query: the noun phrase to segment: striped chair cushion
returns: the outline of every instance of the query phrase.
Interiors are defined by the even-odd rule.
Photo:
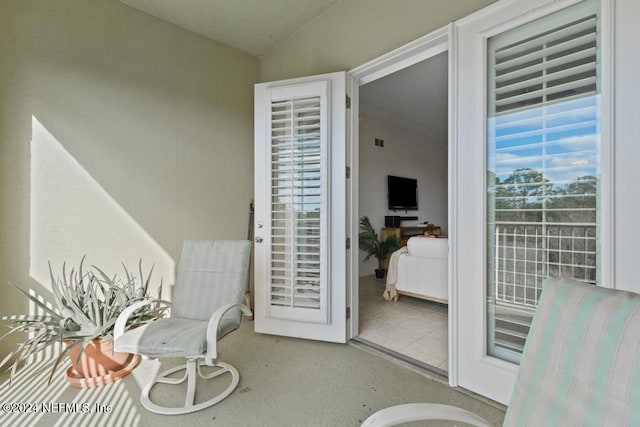
[[[504,422],[505,426],[546,426],[551,425],[574,426],[608,425],[615,426],[640,426],[640,294],[607,289],[564,279],[547,279],[528,337],[518,374],[515,389]]]
[[[171,357],[194,356],[202,355],[206,350],[206,334],[208,322],[199,320],[179,318],[167,318],[158,320],[144,326],[129,331],[118,338],[117,345],[119,351],[141,354],[153,357]],[[223,319],[218,330],[218,339],[238,328],[234,321]]]
[[[228,241],[188,240],[184,243],[174,294],[172,310],[172,317],[208,320],[214,311],[224,305],[231,303],[242,303],[246,288],[248,271],[250,248],[250,241]],[[240,324],[241,315],[239,311],[233,311],[227,318],[233,318]]]

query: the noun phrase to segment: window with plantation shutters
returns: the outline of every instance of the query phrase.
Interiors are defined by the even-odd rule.
[[[600,155],[598,24],[595,2],[590,2],[588,13],[560,13],[557,18],[533,22],[488,39],[487,207],[488,339],[489,354],[517,362],[525,342],[531,317],[538,301],[543,279],[549,276],[573,278],[591,283],[598,282]]]
[[[320,99],[315,97],[272,102],[272,227],[272,284],[271,303],[278,306],[311,308],[318,309],[320,305],[320,258],[321,172],[320,163],[321,155],[320,132]]]
[[[287,91],[274,91],[270,104],[271,226],[270,246],[271,246],[269,303],[271,316],[321,322],[326,321],[326,232],[326,171],[323,165],[326,158],[326,101],[316,91],[324,92],[322,85],[314,85],[304,92],[299,91],[293,96]]]

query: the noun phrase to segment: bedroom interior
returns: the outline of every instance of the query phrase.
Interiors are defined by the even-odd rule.
[[[383,297],[387,279],[376,279],[373,274],[374,262],[363,263],[364,253],[360,257],[360,290],[359,294],[360,326],[358,339],[387,354],[446,378],[448,369],[447,258],[447,211],[448,204],[447,171],[447,91],[448,53],[444,52],[361,86],[359,128],[360,137],[359,216],[368,216],[382,239],[393,233],[400,238],[401,248],[389,267],[396,276],[399,298],[390,302]],[[397,200],[392,187],[399,182],[416,186],[417,201]],[[412,237],[429,233],[440,238]],[[400,188],[400,194],[408,190]]]

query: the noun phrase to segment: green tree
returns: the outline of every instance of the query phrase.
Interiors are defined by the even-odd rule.
[[[555,222],[571,223],[574,222],[587,222],[594,223],[596,220],[597,186],[597,178],[590,175],[587,175],[577,178],[573,181],[563,186],[556,188],[552,199],[548,206],[554,210],[549,213],[549,220]]]
[[[541,214],[541,210],[551,194],[553,189],[553,184],[540,171],[530,168],[521,168],[513,171],[504,181],[500,182],[499,178],[496,178],[496,209],[505,209],[496,219],[504,221],[534,222],[542,220]]]

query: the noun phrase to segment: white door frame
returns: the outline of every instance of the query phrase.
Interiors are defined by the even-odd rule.
[[[453,103],[455,97],[451,96],[455,89],[452,85],[454,68],[452,50],[454,25],[450,24],[422,37],[352,70],[347,73],[347,90],[351,100],[351,116],[348,122],[347,139],[348,143],[347,162],[351,169],[351,177],[348,181],[347,196],[347,232],[351,242],[351,249],[348,253],[347,270],[349,287],[348,304],[351,308],[351,315],[348,321],[348,338],[354,338],[358,336],[359,263],[358,250],[359,212],[358,206],[359,168],[359,86],[374,81],[446,51],[449,53],[448,79],[449,83],[448,100],[448,153],[448,218],[450,234],[455,234],[455,230],[451,233],[455,209],[455,199],[456,177],[454,166],[455,138],[453,138],[455,121],[452,115],[455,110]],[[457,308],[453,276],[456,262],[450,250],[449,263],[449,308],[448,312],[449,336],[449,383],[453,386],[457,386],[456,358],[457,354],[456,345],[456,328]]]
[[[459,312],[459,290],[469,291],[460,282],[461,262],[459,238],[461,227],[468,231],[468,225],[460,222],[459,213],[460,181],[458,119],[459,72],[458,67],[458,32],[461,26],[473,26],[474,22],[488,16],[499,16],[512,5],[523,6],[519,15],[514,18],[512,14],[508,25],[515,26],[528,20],[534,15],[541,16],[582,0],[537,0],[528,4],[519,0],[501,0],[352,70],[347,73],[347,92],[351,99],[351,116],[347,123],[347,163],[351,169],[351,179],[347,181],[347,235],[351,241],[351,250],[347,251],[347,273],[348,305],[351,309],[351,317],[348,321],[348,339],[358,336],[358,321],[359,261],[357,244],[359,225],[358,196],[359,174],[359,136],[358,132],[359,102],[359,86],[373,81],[440,53],[448,50],[449,69],[448,144],[448,176],[449,282],[448,338],[449,354],[449,384],[454,387],[459,386],[459,358],[460,316],[469,314]],[[602,138],[609,148],[602,151],[603,178],[601,183],[603,192],[602,224],[605,235],[611,236],[601,242],[602,260],[601,279],[603,286],[610,286],[613,282],[613,183],[613,127],[611,123],[613,112],[613,39],[612,32],[615,0],[601,0],[603,57],[602,72],[603,85],[602,112]],[[516,366],[495,359],[493,362],[507,374],[515,372]],[[484,46],[476,45],[476,49],[484,52]],[[505,396],[499,400],[507,401],[509,397]],[[484,89],[484,83],[480,83],[480,89]],[[477,304],[482,305],[483,297]]]
[[[487,355],[486,342],[487,319],[486,314],[486,189],[486,71],[486,40],[495,35],[565,8],[583,0],[507,0],[498,2],[456,22],[456,56],[466,63],[456,73],[457,94],[466,98],[469,102],[458,101],[459,112],[453,117],[464,121],[464,126],[454,126],[461,131],[455,137],[459,142],[453,146],[465,152],[457,158],[457,180],[465,185],[458,191],[460,215],[453,223],[457,231],[452,244],[453,259],[463,261],[466,266],[455,268],[458,275],[454,282],[454,289],[465,292],[456,300],[459,317],[457,336],[460,340],[457,371],[460,386],[505,404],[509,402],[517,370],[516,364]],[[602,232],[600,273],[602,285],[609,286],[613,281],[613,219],[612,142],[612,53],[611,34],[612,0],[601,0],[601,41],[602,120],[601,177],[601,228]]]

